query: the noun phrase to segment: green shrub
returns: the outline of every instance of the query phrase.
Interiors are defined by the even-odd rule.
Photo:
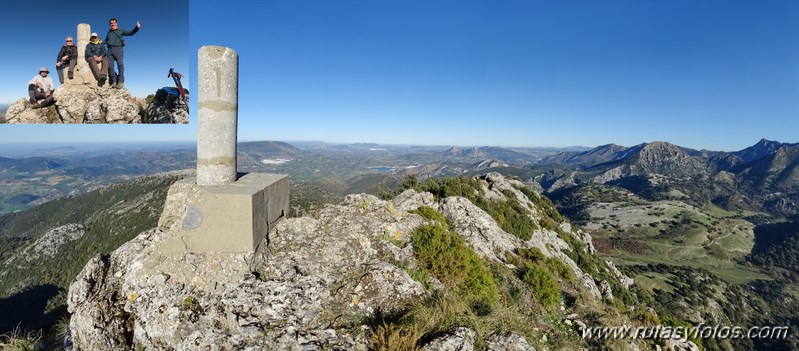
[[[517,253],[521,258],[530,262],[537,262],[546,260],[546,256],[536,247],[530,248],[521,248],[517,250]]]
[[[427,219],[437,221],[443,223],[447,223],[447,221],[443,214],[430,207],[426,206],[422,206],[414,210],[408,212],[411,213],[417,214]]]
[[[561,295],[557,283],[550,273],[545,269],[537,265],[529,265],[524,269],[524,273],[520,278],[531,288],[533,296],[545,307],[550,307],[558,304],[561,300]]]
[[[423,268],[414,270],[407,267],[406,266],[405,270],[408,275],[414,280],[421,283],[427,288],[429,289],[428,282],[429,276],[427,271]]]
[[[562,261],[560,259],[553,257],[546,257],[536,246],[531,248],[522,248],[517,250],[517,253],[522,260],[526,261],[526,263],[516,263],[523,267],[532,264],[556,273],[561,278],[568,281],[573,281],[575,278],[573,270]]]
[[[507,200],[486,200],[479,180],[465,177],[434,179],[429,179],[423,183],[419,183],[415,176],[407,176],[394,193],[397,194],[407,189],[413,189],[420,192],[430,192],[438,199],[454,196],[464,197],[493,217],[503,230],[524,240],[528,240],[538,227],[521,204],[514,195],[507,191],[503,192]]]
[[[528,240],[532,237],[532,233],[537,229],[537,226],[527,212],[513,195],[509,193],[505,193],[507,200],[493,200],[489,201],[485,200],[481,197],[471,201],[484,210],[495,219],[503,230],[523,240]]]
[[[546,264],[550,271],[557,273],[558,276],[567,281],[574,281],[575,279],[574,271],[561,260],[557,258],[552,257],[548,258]]]
[[[414,248],[415,255],[424,269],[437,278],[459,296],[467,300],[470,305],[483,307],[492,305],[498,301],[498,290],[490,274],[479,257],[465,243],[460,237],[450,231],[445,224],[436,223],[417,227],[412,234],[411,242]]]

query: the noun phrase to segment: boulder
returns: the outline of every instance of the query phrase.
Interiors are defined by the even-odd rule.
[[[452,333],[438,337],[427,344],[422,349],[422,351],[470,351],[474,350],[474,344],[476,337],[476,333],[470,329],[462,327],[458,327],[453,330]]]
[[[54,104],[45,108],[40,108],[34,109],[28,99],[23,98],[11,105],[6,112],[5,117],[0,120],[0,123],[17,124],[54,124],[63,123]]]

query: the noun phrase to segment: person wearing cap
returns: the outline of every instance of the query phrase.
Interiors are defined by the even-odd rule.
[[[64,80],[63,69],[64,66],[69,66],[68,73],[68,79],[73,79],[73,74],[77,61],[77,47],[74,45],[72,36],[66,36],[66,42],[61,48],[58,54],[56,64],[56,68],[60,84],[64,84]]]
[[[29,82],[28,89],[31,104],[33,105],[33,108],[44,107],[54,104],[55,100],[53,96],[53,92],[55,88],[52,78],[48,76],[49,72],[46,67],[42,67],[37,75],[32,78]],[[38,104],[37,101],[42,99],[45,100]]]
[[[107,52],[105,46],[99,39],[99,35],[96,33],[91,33],[90,41],[86,46],[84,56],[87,63],[94,77],[98,82],[98,86],[102,87],[107,79],[108,73],[108,59],[106,56]],[[102,67],[97,67],[100,63]]]
[[[108,48],[108,52],[107,54],[109,65],[110,86],[114,88],[123,88],[125,79],[124,78],[124,66],[123,62],[124,52],[123,48],[125,44],[124,40],[121,38],[124,36],[131,36],[137,33],[140,27],[139,21],[137,21],[136,26],[133,30],[129,31],[122,30],[118,26],[116,18],[112,18],[109,20],[110,28],[105,38],[105,42]],[[115,61],[118,68],[118,74],[114,68],[114,63]]]

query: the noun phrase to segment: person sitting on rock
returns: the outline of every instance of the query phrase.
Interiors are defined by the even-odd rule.
[[[28,91],[31,103],[33,108],[45,107],[54,104],[55,100],[53,96],[53,92],[55,88],[52,78],[48,76],[49,72],[46,67],[42,67],[39,72],[39,74],[33,77],[29,82]],[[36,102],[41,99],[45,99],[40,103]]]
[[[61,48],[58,54],[56,63],[56,67],[60,84],[64,84],[64,80],[63,69],[64,66],[69,66],[68,73],[68,79],[72,80],[74,76],[74,71],[77,61],[78,54],[77,53],[77,47],[74,45],[72,36],[66,36],[66,42]]]
[[[108,47],[108,61],[110,65],[108,72],[110,76],[110,86],[113,88],[124,88],[124,64],[123,62],[125,41],[121,38],[124,36],[131,36],[137,33],[141,26],[138,20],[135,27],[130,31],[126,31],[119,28],[117,22],[117,18],[111,18],[109,21],[110,28],[105,39],[105,42]],[[113,66],[115,61],[119,70],[118,75]]]
[[[104,86],[108,73],[108,59],[106,56],[107,52],[103,42],[101,42],[97,33],[91,33],[90,42],[86,45],[84,57],[89,66],[94,77],[98,82],[98,86],[100,87]],[[102,68],[98,67],[98,63],[102,65]]]

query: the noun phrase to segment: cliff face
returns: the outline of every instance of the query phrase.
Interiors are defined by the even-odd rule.
[[[314,216],[285,219],[264,240],[255,253],[239,254],[213,253],[163,254],[159,245],[179,223],[191,188],[172,186],[158,228],[144,232],[109,255],[93,257],[70,287],[68,298],[71,317],[69,332],[73,350],[177,349],[246,350],[305,350],[328,349],[367,350],[392,339],[383,335],[389,327],[409,318],[408,311],[451,294],[458,299],[465,295],[464,286],[493,286],[501,292],[524,288],[533,267],[522,252],[541,252],[537,262],[550,262],[553,267],[561,267],[559,285],[563,293],[593,306],[614,299],[610,284],[631,283],[614,267],[603,264],[586,271],[572,258],[575,246],[591,255],[591,237],[574,230],[565,221],[550,230],[539,226],[526,241],[503,230],[491,215],[464,197],[452,196],[436,199],[432,193],[407,190],[388,202],[367,194],[349,195],[341,205],[329,205]],[[490,332],[477,326],[482,322],[435,325],[444,329],[433,333],[430,326],[398,327],[396,336],[408,337],[412,344],[428,350],[445,350],[457,344],[470,349],[477,343],[494,350],[535,348],[531,346],[559,333],[577,336],[575,329],[539,331],[537,326],[527,333],[510,325]],[[493,173],[475,180],[482,188],[482,198],[501,203],[516,199],[528,217],[538,222],[551,221],[538,199],[527,198],[533,192],[518,190],[525,185]],[[465,242],[464,260],[473,265],[489,267],[488,282],[473,282],[472,276],[459,280],[437,273],[450,267],[431,264],[427,257],[455,248]],[[422,253],[420,228],[439,228],[447,225],[455,237]],[[457,318],[490,318],[499,312],[522,316],[505,300],[499,302],[494,291],[494,310],[476,309]],[[525,311],[538,305],[535,288],[513,292]],[[431,308],[444,308],[447,303],[433,303]],[[560,314],[575,312],[564,308],[561,300]],[[527,316],[540,319],[544,312]],[[443,217],[436,221],[430,213]]]

